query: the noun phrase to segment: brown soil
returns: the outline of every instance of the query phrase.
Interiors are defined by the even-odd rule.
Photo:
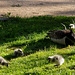
[[[11,13],[11,16],[15,16],[28,17],[34,16],[47,15],[52,15],[57,16],[55,15],[61,16],[59,15],[64,16],[75,16],[75,0],[0,0],[0,15],[8,13]]]

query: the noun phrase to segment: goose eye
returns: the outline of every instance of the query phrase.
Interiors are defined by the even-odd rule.
[[[58,58],[55,59],[58,60]]]

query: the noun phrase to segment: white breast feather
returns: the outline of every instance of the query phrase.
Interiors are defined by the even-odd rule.
[[[51,38],[52,41],[57,43],[65,45],[65,39],[67,37],[63,37],[65,38],[60,39]]]

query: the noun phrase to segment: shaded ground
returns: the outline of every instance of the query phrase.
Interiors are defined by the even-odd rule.
[[[75,0],[0,0],[0,15],[3,14],[10,12],[12,14],[10,15],[16,16],[18,16],[25,17],[23,16],[28,17],[34,16],[45,15],[60,15],[64,16],[62,15],[71,16],[75,16]]]

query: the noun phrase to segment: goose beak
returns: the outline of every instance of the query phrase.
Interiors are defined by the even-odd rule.
[[[69,27],[69,29],[75,29],[75,25],[74,24],[70,24]]]
[[[71,29],[71,26],[69,26],[69,29]]]

